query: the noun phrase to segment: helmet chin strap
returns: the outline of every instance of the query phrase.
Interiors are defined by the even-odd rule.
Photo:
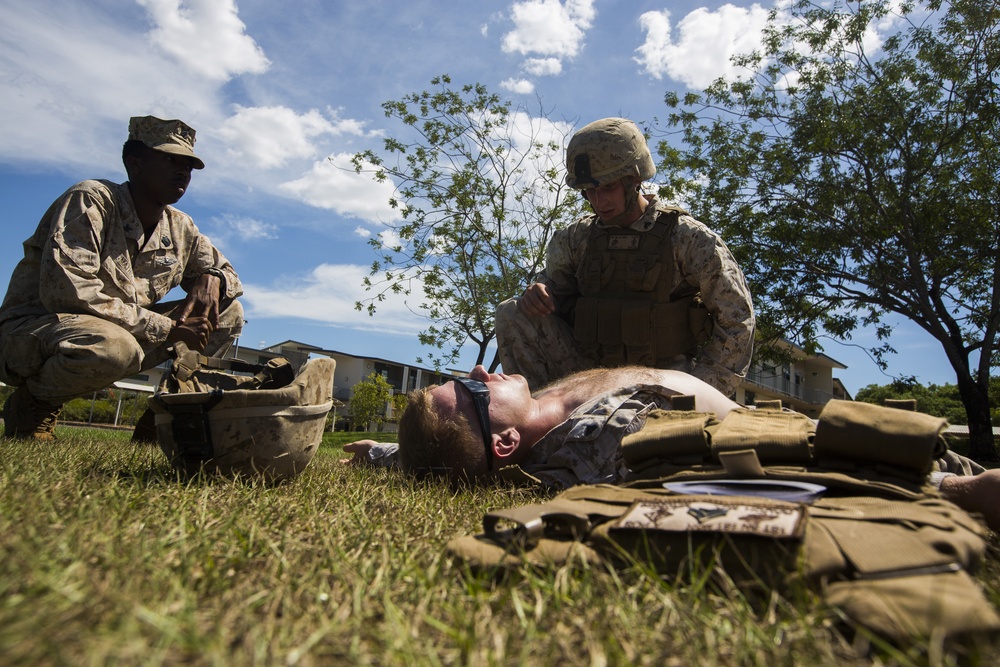
[[[631,222],[639,216],[630,217],[639,205],[639,192],[641,184],[633,182],[632,177],[626,176],[621,179],[625,193],[625,206],[623,212],[609,221],[603,221],[607,224],[613,226],[622,226],[625,221]]]

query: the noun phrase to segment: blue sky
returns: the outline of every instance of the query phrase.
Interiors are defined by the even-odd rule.
[[[754,48],[770,5],[665,0],[364,0],[133,0],[0,0],[0,165],[0,194],[4,203],[6,242],[0,245],[0,281],[6,281],[21,255],[20,242],[29,236],[51,201],[75,182],[89,177],[125,181],[119,154],[130,116],[147,114],[184,120],[197,130],[197,151],[206,163],[179,204],[231,259],[244,283],[247,324],[241,343],[254,348],[293,339],[328,348],[411,363],[425,352],[414,335],[428,324],[402,298],[384,303],[375,317],[354,311],[353,302],[365,296],[361,282],[375,256],[366,241],[382,234],[393,214],[387,203],[391,190],[345,168],[351,155],[402,131],[383,115],[380,104],[429,87],[433,76],[448,73],[455,85],[478,82],[533,111],[543,106],[556,129],[572,129],[604,116],[625,116],[644,123],[665,115],[664,92],[698,90],[729,69],[728,56]],[[939,344],[903,322],[891,341],[900,353],[891,359],[890,374],[915,376],[923,383],[955,382]],[[826,340],[825,353],[850,367],[838,373],[850,392],[890,380],[857,348]],[[853,344],[872,344],[869,332],[857,331]],[[459,367],[471,365],[476,353],[470,344]]]

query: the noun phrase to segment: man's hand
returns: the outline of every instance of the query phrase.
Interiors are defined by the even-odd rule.
[[[218,276],[207,274],[202,274],[195,283],[182,304],[177,321],[177,325],[185,325],[192,318],[205,318],[211,323],[213,332],[219,325],[219,308],[221,280]]]
[[[985,522],[992,530],[1000,532],[1000,477],[1000,468],[987,470],[975,476],[950,476],[942,479],[940,489],[942,496],[968,512],[976,512],[982,515]]]
[[[183,322],[179,320],[175,322],[168,335],[167,342],[171,344],[178,342],[184,342],[189,349],[200,352],[205,348],[211,335],[216,328],[207,317],[193,317],[189,316]]]
[[[353,454],[351,458],[339,460],[339,463],[353,465],[367,465],[370,463],[368,455],[373,446],[380,444],[373,440],[367,439],[345,444],[343,448],[345,452]]]
[[[522,296],[517,303],[519,311],[523,314],[533,317],[544,317],[550,315],[556,311],[556,303],[554,297],[550,294],[547,285],[540,283],[533,283],[527,288]]]

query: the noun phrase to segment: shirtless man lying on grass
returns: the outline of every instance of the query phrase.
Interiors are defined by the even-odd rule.
[[[399,465],[404,471],[415,474],[440,473],[453,478],[484,478],[512,464],[548,486],[563,489],[576,484],[617,483],[629,472],[621,454],[621,438],[641,429],[649,409],[671,409],[671,397],[691,395],[698,411],[713,412],[720,421],[739,405],[706,383],[683,372],[639,367],[596,369],[570,375],[532,394],[523,376],[489,372],[477,365],[467,377],[411,392],[407,409],[400,421],[399,446],[366,440],[344,445],[353,462],[369,462],[378,465]],[[967,511],[981,513],[992,530],[1000,530],[1000,469],[987,470],[970,460],[950,452],[936,462],[931,478],[944,497]]]

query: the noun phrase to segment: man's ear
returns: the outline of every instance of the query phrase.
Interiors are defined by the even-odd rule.
[[[514,455],[519,449],[521,441],[521,435],[516,428],[513,427],[503,430],[500,434],[492,434],[492,444],[495,456],[501,459],[505,459]]]
[[[128,155],[123,162],[127,174],[131,175],[141,169],[142,163],[141,159],[135,155]]]

